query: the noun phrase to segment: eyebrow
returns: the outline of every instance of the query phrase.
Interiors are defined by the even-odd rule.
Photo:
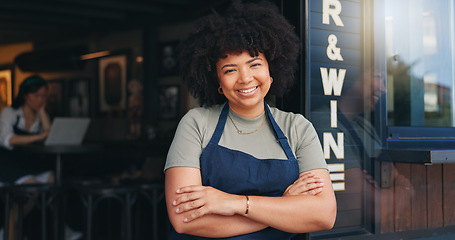
[[[262,59],[258,57],[256,57],[251,59],[247,61],[246,60],[246,64],[248,64],[257,60],[261,60],[262,62]],[[225,64],[227,65],[223,65],[221,68],[221,70],[225,68],[226,67],[233,67],[237,65],[235,64]]]

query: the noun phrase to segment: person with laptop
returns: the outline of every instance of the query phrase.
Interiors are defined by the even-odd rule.
[[[54,174],[52,168],[51,162],[41,161],[34,161],[33,157],[27,156],[20,153],[11,151],[16,146],[30,144],[40,141],[44,141],[48,135],[51,127],[51,123],[48,115],[45,110],[48,90],[48,84],[43,78],[37,75],[32,75],[24,80],[20,85],[18,95],[13,101],[12,106],[4,108],[0,113],[0,186],[4,184],[32,184],[36,183],[49,184],[54,182]],[[65,240],[72,240],[81,239],[82,233],[65,226]],[[3,230],[0,225],[0,236],[3,236]]]
[[[11,107],[5,107],[0,114],[0,153],[0,182],[20,184],[23,183],[50,183],[54,181],[54,177],[50,166],[46,166],[42,163],[32,163],[21,154],[11,151],[15,145],[24,145],[43,140],[47,137],[51,125],[49,117],[45,110],[46,101],[48,89],[48,84],[43,78],[37,75],[33,75],[25,79],[21,84],[17,97],[14,99]]]

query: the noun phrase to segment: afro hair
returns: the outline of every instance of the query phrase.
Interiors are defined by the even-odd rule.
[[[281,97],[293,84],[295,71],[297,67],[297,60],[300,50],[300,41],[295,32],[293,27],[281,14],[277,6],[267,0],[256,3],[243,3],[239,0],[234,0],[231,6],[222,14],[214,11],[210,15],[203,17],[196,22],[195,28],[181,43],[179,47],[179,60],[182,77],[192,95],[199,100],[202,105],[210,106],[226,102],[226,98],[217,91],[219,85],[215,66],[218,60],[228,54],[238,54],[247,50],[252,57],[257,56],[259,52],[263,53],[268,62],[270,74],[274,80],[269,93]]]

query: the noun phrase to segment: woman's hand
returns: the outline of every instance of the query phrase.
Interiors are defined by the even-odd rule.
[[[41,121],[42,129],[46,132],[50,131],[51,125],[50,119],[45,110],[45,105],[42,105],[44,106],[40,108],[38,112],[38,115]],[[44,138],[42,138],[43,140],[46,136],[47,138],[47,134],[45,134]]]
[[[47,135],[48,137],[49,131],[44,131],[36,136],[38,137],[37,141],[40,141],[46,139]]]
[[[299,195],[303,194],[316,195],[321,192],[324,185],[323,179],[320,178],[315,176],[313,172],[309,171],[305,172],[303,172],[299,174],[299,178],[285,190],[283,196],[288,196]]]
[[[189,214],[185,217],[184,222],[188,222],[208,214],[215,214],[227,216],[231,216],[245,212],[246,204],[246,198],[245,196],[229,194],[208,186],[188,186],[177,189],[178,198],[172,202],[175,207],[176,205],[176,213],[181,214]]]

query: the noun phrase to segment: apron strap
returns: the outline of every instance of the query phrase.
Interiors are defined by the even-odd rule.
[[[209,143],[216,144],[216,145],[218,144],[222,134],[224,130],[225,125],[229,111],[229,104],[226,102],[219,117],[219,119],[216,127],[212,137]]]
[[[293,153],[286,137],[279,126],[278,125],[272,115],[270,110],[268,106],[264,100],[265,110],[270,121],[275,132],[276,137],[280,143],[281,146],[285,153],[289,160],[290,159],[295,159],[295,157]]]
[[[274,119],[267,104],[266,104],[264,100],[264,105],[267,116],[274,130],[276,138],[277,138],[288,159],[295,159],[295,157],[293,153],[286,137]],[[218,144],[222,134],[224,130],[225,125],[229,111],[229,105],[230,104],[226,103],[222,110],[216,127],[212,137],[210,141],[211,144]]]

